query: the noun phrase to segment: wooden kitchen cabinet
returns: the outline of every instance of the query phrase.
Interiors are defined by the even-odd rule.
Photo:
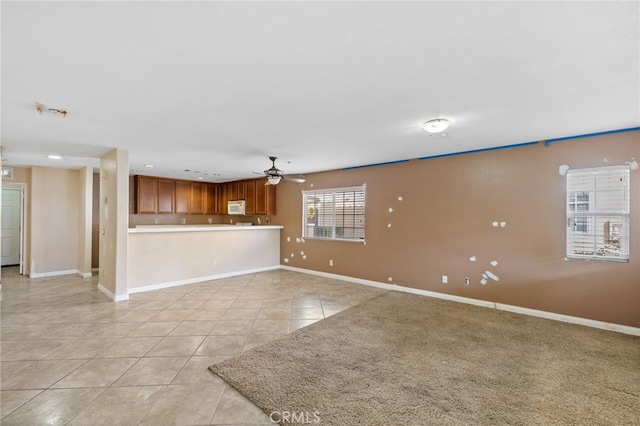
[[[256,190],[255,192],[256,184],[256,180],[247,180],[244,185],[245,191],[245,211],[246,215],[254,215],[256,212]]]
[[[158,210],[158,179],[154,177],[142,176],[135,176],[136,192],[136,207],[135,212],[138,214],[155,214]]]
[[[190,214],[204,214],[205,208],[205,203],[204,199],[205,191],[205,184],[201,182],[191,182],[190,195],[191,193],[190,206]]]
[[[175,181],[172,179],[158,178],[158,193],[157,213],[162,214],[173,214],[174,210]]]
[[[175,180],[175,214],[189,214],[191,211],[191,182],[187,181]]]
[[[224,197],[226,201],[245,200],[246,194],[245,181],[234,181],[232,182],[227,182],[223,184],[224,190]]]
[[[223,183],[218,185],[218,214],[227,214],[228,210],[227,209],[227,204],[230,199],[230,183]]]
[[[235,200],[246,200],[246,182],[244,181],[235,181],[237,182],[232,182],[232,186],[234,187],[234,192],[236,197]]]
[[[214,183],[205,183],[204,202],[204,214],[208,215],[215,214],[219,214],[218,205],[218,189],[219,185]]]
[[[255,186],[256,189],[255,194],[255,214],[262,215],[276,215],[276,185],[264,185],[264,179],[257,179]]]
[[[265,179],[254,179],[230,182],[220,184],[136,175],[134,179],[135,183],[135,214],[228,214],[227,207],[227,201],[246,200],[246,215],[276,215],[276,187],[272,185],[264,185]]]

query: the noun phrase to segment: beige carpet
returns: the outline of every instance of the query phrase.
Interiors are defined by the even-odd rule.
[[[267,344],[211,366],[210,370],[221,377],[264,411],[280,421],[283,412],[288,416],[282,424],[372,425],[640,425],[640,337],[626,335],[398,292],[389,292]]]

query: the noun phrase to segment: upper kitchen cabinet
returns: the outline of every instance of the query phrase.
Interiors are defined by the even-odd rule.
[[[262,215],[276,215],[276,185],[264,185],[264,179],[257,179],[255,182],[255,214]]]
[[[175,180],[175,214],[191,214],[191,182],[187,181]]]
[[[235,181],[222,184],[224,193],[223,198],[227,201],[245,200],[246,194],[246,188],[245,181]]]
[[[256,213],[256,195],[255,197],[256,180],[246,180],[245,183],[245,211],[246,215],[252,215]]]
[[[204,201],[204,205],[205,209],[204,214],[210,215],[211,214],[219,214],[218,201],[218,184],[212,183],[206,183],[205,186]]]
[[[190,214],[204,214],[205,210],[205,183],[201,182],[191,182],[191,191]]]
[[[265,185],[265,178],[229,182],[220,185],[218,213],[227,214],[227,205],[228,201],[241,200],[245,200],[245,211],[246,215],[276,215],[276,187],[272,185]]]
[[[174,214],[175,187],[173,179],[161,178],[138,175],[134,177],[135,184],[136,204],[135,213],[140,214]]]
[[[227,204],[230,199],[230,195],[231,187],[229,183],[223,183],[218,185],[218,214],[227,214]]]
[[[135,214],[227,214],[227,201],[246,200],[246,215],[276,215],[276,187],[272,185],[264,185],[265,179],[253,179],[223,183],[221,184],[136,175],[135,180]]]
[[[172,179],[158,178],[158,198],[157,213],[162,214],[171,214],[174,212],[175,190],[175,181]]]
[[[136,194],[136,207],[135,212],[139,214],[156,214],[158,211],[158,179],[154,177],[141,176],[135,176]]]
[[[232,182],[232,186],[233,190],[232,191],[235,195],[235,200],[246,200],[246,181],[235,181],[237,182]]]

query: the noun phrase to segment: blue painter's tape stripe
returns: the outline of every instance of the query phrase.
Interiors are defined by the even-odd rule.
[[[421,157],[417,159],[421,160],[439,158],[460,155],[474,153],[490,151],[519,147],[532,145],[536,145],[540,142],[535,141],[533,142],[529,142],[502,146],[486,148],[476,150],[472,150],[452,153],[443,154],[431,156]]]
[[[410,160],[399,160],[397,161],[385,162],[381,163],[377,163],[365,165],[343,168],[343,170],[348,170],[364,168],[378,166],[394,164],[407,162]]]
[[[634,127],[630,128],[608,131],[579,135],[559,138],[551,139],[545,141],[545,146],[549,146],[551,143],[563,141],[576,139],[590,137],[606,135],[621,133],[627,132],[636,131],[640,130],[640,127]]]

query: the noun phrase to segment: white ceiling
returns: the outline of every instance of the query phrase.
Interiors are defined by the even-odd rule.
[[[2,138],[4,165],[45,165],[55,167],[99,166],[97,158],[115,147],[128,150],[131,172],[191,179],[207,173],[206,180],[218,182],[250,177],[271,166],[267,156],[278,156],[277,166],[288,173],[307,173],[640,126],[640,51],[639,2],[87,2],[1,2],[2,35]],[[447,137],[431,136],[419,128],[422,121],[441,116],[453,121]],[[37,114],[33,101],[69,111],[66,118],[50,113]],[[65,157],[56,162],[46,158],[49,153]]]

